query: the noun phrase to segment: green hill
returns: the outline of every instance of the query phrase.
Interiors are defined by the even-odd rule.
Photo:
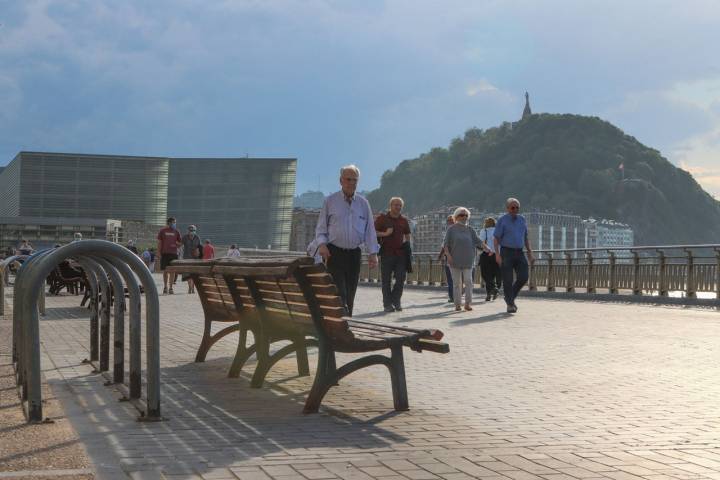
[[[613,125],[598,118],[564,114],[538,114],[512,125],[508,123],[484,131],[476,128],[468,130],[462,138],[453,139],[449,148],[435,148],[415,159],[402,161],[395,169],[383,173],[380,187],[368,194],[368,198],[375,209],[381,209],[392,195],[404,197],[408,213],[417,214],[445,205],[467,205],[486,211],[501,211],[507,196],[519,197],[524,210],[559,210],[587,217],[612,218],[631,225],[636,233],[636,245],[679,243],[711,243],[720,241],[720,203],[703,190],[689,173],[674,166],[657,151],[645,146]],[[624,181],[618,166],[622,163],[624,167]]]

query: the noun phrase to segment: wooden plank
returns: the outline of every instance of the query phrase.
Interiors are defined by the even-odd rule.
[[[342,301],[338,296],[334,295],[315,295],[318,301],[321,306],[334,307],[344,307],[344,303]]]
[[[319,274],[312,274],[307,276],[308,280],[313,287],[318,286],[330,285],[334,285],[333,279],[330,274],[326,273],[321,273]]]
[[[267,306],[279,310],[292,311],[290,312],[310,315],[311,311],[308,305],[304,303],[290,302],[286,302],[283,300],[278,300],[276,299],[263,297],[263,300]],[[320,309],[324,317],[335,318],[342,318],[344,314],[344,308],[340,307],[336,307],[320,306]]]
[[[213,263],[217,266],[224,266],[255,267],[259,268],[281,266],[310,266],[314,264],[313,258],[306,256],[264,256],[262,257],[246,257],[228,258],[226,257],[218,259]]]
[[[180,274],[206,274],[211,271],[211,267],[206,266],[180,265],[171,265],[166,268],[166,271],[173,273]]]
[[[328,271],[327,270],[324,264],[315,264],[311,266],[303,266],[299,267],[306,275],[322,273],[326,273]]]
[[[305,303],[304,298],[301,294],[290,292],[286,292],[266,290],[265,288],[261,288],[260,291],[263,297],[266,298],[284,301],[286,300],[291,301],[297,303]]]
[[[337,296],[338,292],[336,287],[334,284],[335,283],[327,285],[310,285],[315,295],[332,295]]]
[[[433,340],[425,339],[419,339],[418,344],[423,351],[432,351],[438,353],[449,353],[449,345],[446,343]]]
[[[442,331],[435,329],[414,329],[402,326],[393,326],[353,319],[349,321],[350,326],[360,324],[376,328],[390,329],[403,332],[407,332],[406,335],[417,334],[424,334],[435,340],[441,340],[444,335]]]
[[[231,266],[217,265],[213,269],[214,273],[226,274],[251,278],[263,277],[274,278],[280,277],[284,278],[287,277],[290,267],[285,265],[275,266],[245,266],[235,265]]]

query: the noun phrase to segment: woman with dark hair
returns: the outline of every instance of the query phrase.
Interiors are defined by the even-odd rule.
[[[484,227],[480,232],[479,236],[482,242],[482,253],[480,256],[479,263],[481,270],[481,275],[485,284],[486,294],[486,301],[494,300],[497,298],[501,284],[501,276],[500,269],[495,258],[495,254],[493,246],[493,236],[496,222],[493,217],[487,217],[484,222]]]

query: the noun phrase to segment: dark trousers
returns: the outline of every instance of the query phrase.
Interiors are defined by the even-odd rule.
[[[500,267],[498,266],[494,255],[490,255],[484,252],[480,255],[480,263],[481,273],[487,293],[494,293],[499,291],[501,284],[501,276]]]
[[[445,267],[444,265],[446,277],[448,288],[448,296],[449,300],[453,300],[453,282],[451,272],[449,267],[446,263]]]
[[[509,305],[514,304],[515,299],[519,292],[528,280],[528,264],[525,255],[521,249],[513,249],[501,247],[502,264],[501,268],[505,302]],[[515,273],[515,281],[513,284],[513,276]]]
[[[349,316],[352,316],[354,300],[359,280],[361,257],[361,252],[360,248],[348,250],[342,249],[331,244],[327,244],[330,252],[330,256],[327,263],[327,270],[332,276],[341,298],[346,306]]]
[[[383,255],[380,259],[380,263],[382,284],[383,306],[387,308],[391,306],[400,307],[404,284],[406,279],[406,255]],[[394,285],[392,285],[392,279],[393,275],[395,279]]]

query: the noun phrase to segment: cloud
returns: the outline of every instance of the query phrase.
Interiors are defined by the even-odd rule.
[[[359,3],[336,0],[157,0],[150,2],[138,0],[28,0],[4,3],[0,18],[0,98],[1,164],[22,147],[135,154],[220,155],[299,156],[299,190],[316,185],[319,172],[325,189],[336,188],[333,164],[355,162],[364,167],[364,188],[375,187],[382,171],[433,146],[444,146],[471,126],[486,128],[521,116],[524,90],[530,91],[533,111],[580,113],[605,116],[642,141],[691,166],[706,167],[714,150],[707,134],[718,126],[719,103],[712,78],[720,78],[720,66],[708,50],[719,41],[720,8],[713,0],[697,0],[688,5],[669,0],[627,2],[619,0],[478,1],[367,0]]]
[[[706,190],[717,198],[720,197],[720,121],[718,121],[714,129],[703,134],[695,136],[677,145],[671,153],[671,157],[685,170],[691,173],[695,178]]]
[[[469,86],[466,90],[466,94],[471,97],[475,96],[481,93],[488,92],[496,92],[500,90],[485,79],[483,79],[478,82],[474,84]]]

